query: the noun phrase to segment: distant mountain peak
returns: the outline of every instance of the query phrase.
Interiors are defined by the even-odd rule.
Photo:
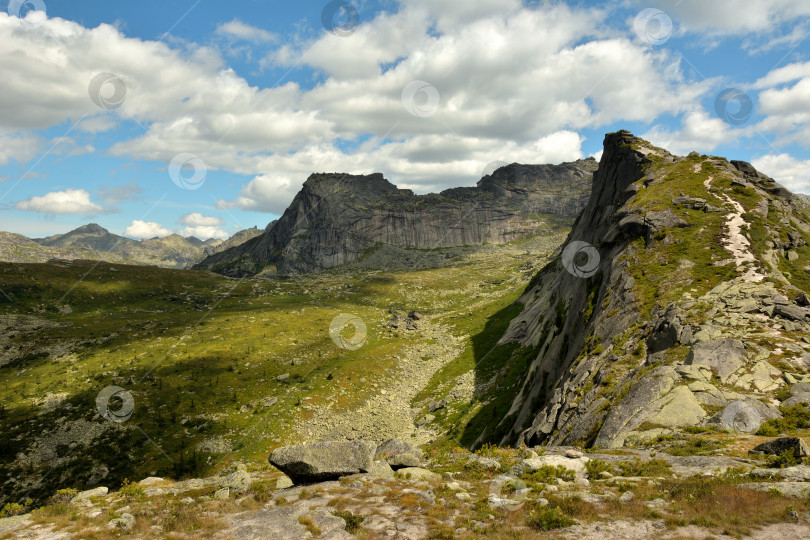
[[[71,231],[66,234],[75,233],[87,233],[100,234],[109,233],[108,230],[95,223],[91,223],[86,225],[81,226]]]

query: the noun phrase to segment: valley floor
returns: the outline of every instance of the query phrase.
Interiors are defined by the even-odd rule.
[[[6,302],[0,303],[0,430],[0,509],[5,503],[44,502],[58,489],[106,485],[116,488],[126,480],[156,476],[176,478],[203,477],[232,470],[239,462],[269,469],[266,456],[276,446],[320,438],[366,438],[377,441],[399,436],[420,444],[441,438],[449,448],[472,434],[446,432],[458,417],[474,418],[488,401],[487,384],[500,384],[499,371],[480,373],[477,362],[495,347],[499,332],[487,332],[492,318],[510,306],[565,237],[564,229],[553,234],[510,245],[408,252],[405,266],[389,272],[372,268],[368,262],[314,276],[261,277],[238,280],[195,271],[179,271],[84,261],[37,264],[0,263],[0,281]],[[330,335],[330,326],[341,313],[357,317],[367,327],[358,348],[344,346],[353,333]],[[100,417],[98,398],[112,387],[115,396],[129,396],[132,408],[114,421]],[[399,310],[400,326],[391,326],[392,309]],[[421,320],[406,319],[412,309],[422,313]]]

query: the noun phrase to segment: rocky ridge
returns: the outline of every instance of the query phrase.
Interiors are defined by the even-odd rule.
[[[548,230],[550,221],[571,221],[583,207],[587,199],[596,161],[591,158],[561,165],[507,165],[482,178],[475,187],[452,188],[438,194],[416,195],[409,189],[399,189],[384,178],[382,174],[354,175],[333,173],[311,175],[276,224],[257,237],[243,244],[209,256],[195,267],[233,276],[256,274],[269,266],[282,274],[303,273],[330,268],[357,260],[384,245],[410,249],[430,249],[469,245],[500,244],[533,236]]]
[[[518,342],[536,350],[524,383],[499,426],[489,431],[500,443],[574,444],[614,447],[676,433],[689,426],[733,427],[734,419],[746,414],[754,418],[748,432],[767,419],[781,416],[778,407],[786,395],[777,392],[810,379],[810,310],[807,306],[807,245],[810,229],[791,193],[746,163],[699,155],[675,156],[625,132],[607,134],[590,201],[577,220],[560,254],[536,276],[520,300],[525,311],[513,321],[500,343]]]

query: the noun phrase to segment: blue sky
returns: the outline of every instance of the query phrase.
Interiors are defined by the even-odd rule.
[[[0,229],[36,237],[64,232],[90,221],[135,238],[171,234],[226,237],[243,227],[264,226],[284,210],[310,172],[384,173],[393,183],[422,193],[476,182],[489,162],[558,163],[599,154],[604,133],[625,128],[677,153],[699,152],[747,160],[795,191],[810,193],[810,22],[810,3],[792,0],[714,1],[517,2],[510,0],[305,1],[297,2],[192,0],[125,2],[31,0],[11,2],[0,16],[0,194]],[[39,3],[46,11],[29,13]]]

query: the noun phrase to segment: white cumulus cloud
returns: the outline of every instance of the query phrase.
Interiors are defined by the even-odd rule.
[[[221,226],[225,223],[222,219],[215,216],[206,216],[197,212],[184,215],[180,220],[182,224],[190,226]]]
[[[798,193],[810,194],[810,160],[800,160],[786,153],[768,155],[752,160],[752,165],[760,171],[771,177],[792,191]]]
[[[172,232],[155,222],[150,222],[138,220],[133,220],[130,225],[126,227],[124,234],[131,237],[139,239],[169,236]]]
[[[57,191],[48,193],[42,196],[36,196],[16,203],[15,207],[18,209],[45,213],[60,214],[98,214],[104,210],[101,206],[91,201],[89,192],[83,189],[67,189],[63,191]]]
[[[214,226],[194,226],[192,227],[186,227],[181,231],[181,235],[185,237],[193,236],[199,239],[204,240],[211,238],[227,239],[230,235],[220,227]]]

